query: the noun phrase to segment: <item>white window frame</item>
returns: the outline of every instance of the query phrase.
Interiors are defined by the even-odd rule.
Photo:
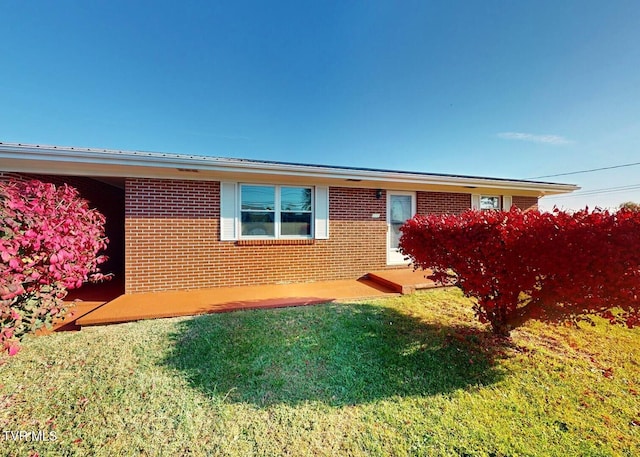
[[[245,240],[253,240],[294,239],[313,239],[315,234],[315,219],[316,215],[315,204],[315,190],[314,186],[287,184],[248,183],[240,183],[238,187],[237,209],[238,239]],[[274,235],[242,235],[242,213],[248,211],[242,209],[242,191],[245,186],[262,187],[274,188]],[[289,211],[282,211],[281,204],[281,192],[282,188],[292,188],[309,189],[311,193],[311,209],[308,211],[298,211],[310,214],[310,235],[281,235],[282,227],[281,214]],[[268,210],[256,210],[256,212],[268,212]]]

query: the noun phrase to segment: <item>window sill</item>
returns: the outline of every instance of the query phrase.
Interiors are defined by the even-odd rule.
[[[236,245],[241,246],[256,246],[279,245],[310,245],[315,244],[315,239],[245,239],[236,241]]]

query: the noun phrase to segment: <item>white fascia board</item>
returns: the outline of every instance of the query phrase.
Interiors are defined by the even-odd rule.
[[[540,193],[546,195],[572,192],[579,189],[576,185],[475,177],[453,176],[379,170],[343,168],[326,166],[293,164],[163,153],[49,146],[43,146],[0,143],[0,158],[19,165],[8,171],[34,171],[46,172],[49,168],[46,163],[65,164],[71,172],[90,169],[96,175],[104,174],[132,177],[153,177],[185,179],[185,170],[212,173],[262,175],[274,175],[306,178],[323,181],[350,181],[353,185],[359,182],[378,183],[388,185],[397,184],[425,186],[465,187],[472,192],[476,189],[506,189]],[[195,173],[187,179],[208,179]]]

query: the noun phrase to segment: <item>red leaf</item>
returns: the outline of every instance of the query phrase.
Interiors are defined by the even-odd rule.
[[[571,325],[594,315],[605,317],[613,324],[622,324],[631,328],[640,324],[640,212],[624,210],[613,212],[585,209],[571,214],[557,209],[550,213],[535,211],[523,212],[515,208],[508,212],[492,211],[467,211],[459,215],[418,215],[402,226],[401,249],[416,267],[432,271],[431,278],[443,284],[453,275],[465,296],[474,297],[477,303],[474,309],[481,322],[490,322],[495,332],[504,333],[532,318]],[[621,306],[622,312],[611,310]]]

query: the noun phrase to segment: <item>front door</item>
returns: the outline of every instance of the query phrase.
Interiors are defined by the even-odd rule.
[[[405,222],[416,214],[416,194],[413,192],[403,192],[389,191],[387,194],[387,223],[388,227],[387,246],[387,264],[392,265],[409,264],[399,250],[399,242],[401,234],[400,228]]]

